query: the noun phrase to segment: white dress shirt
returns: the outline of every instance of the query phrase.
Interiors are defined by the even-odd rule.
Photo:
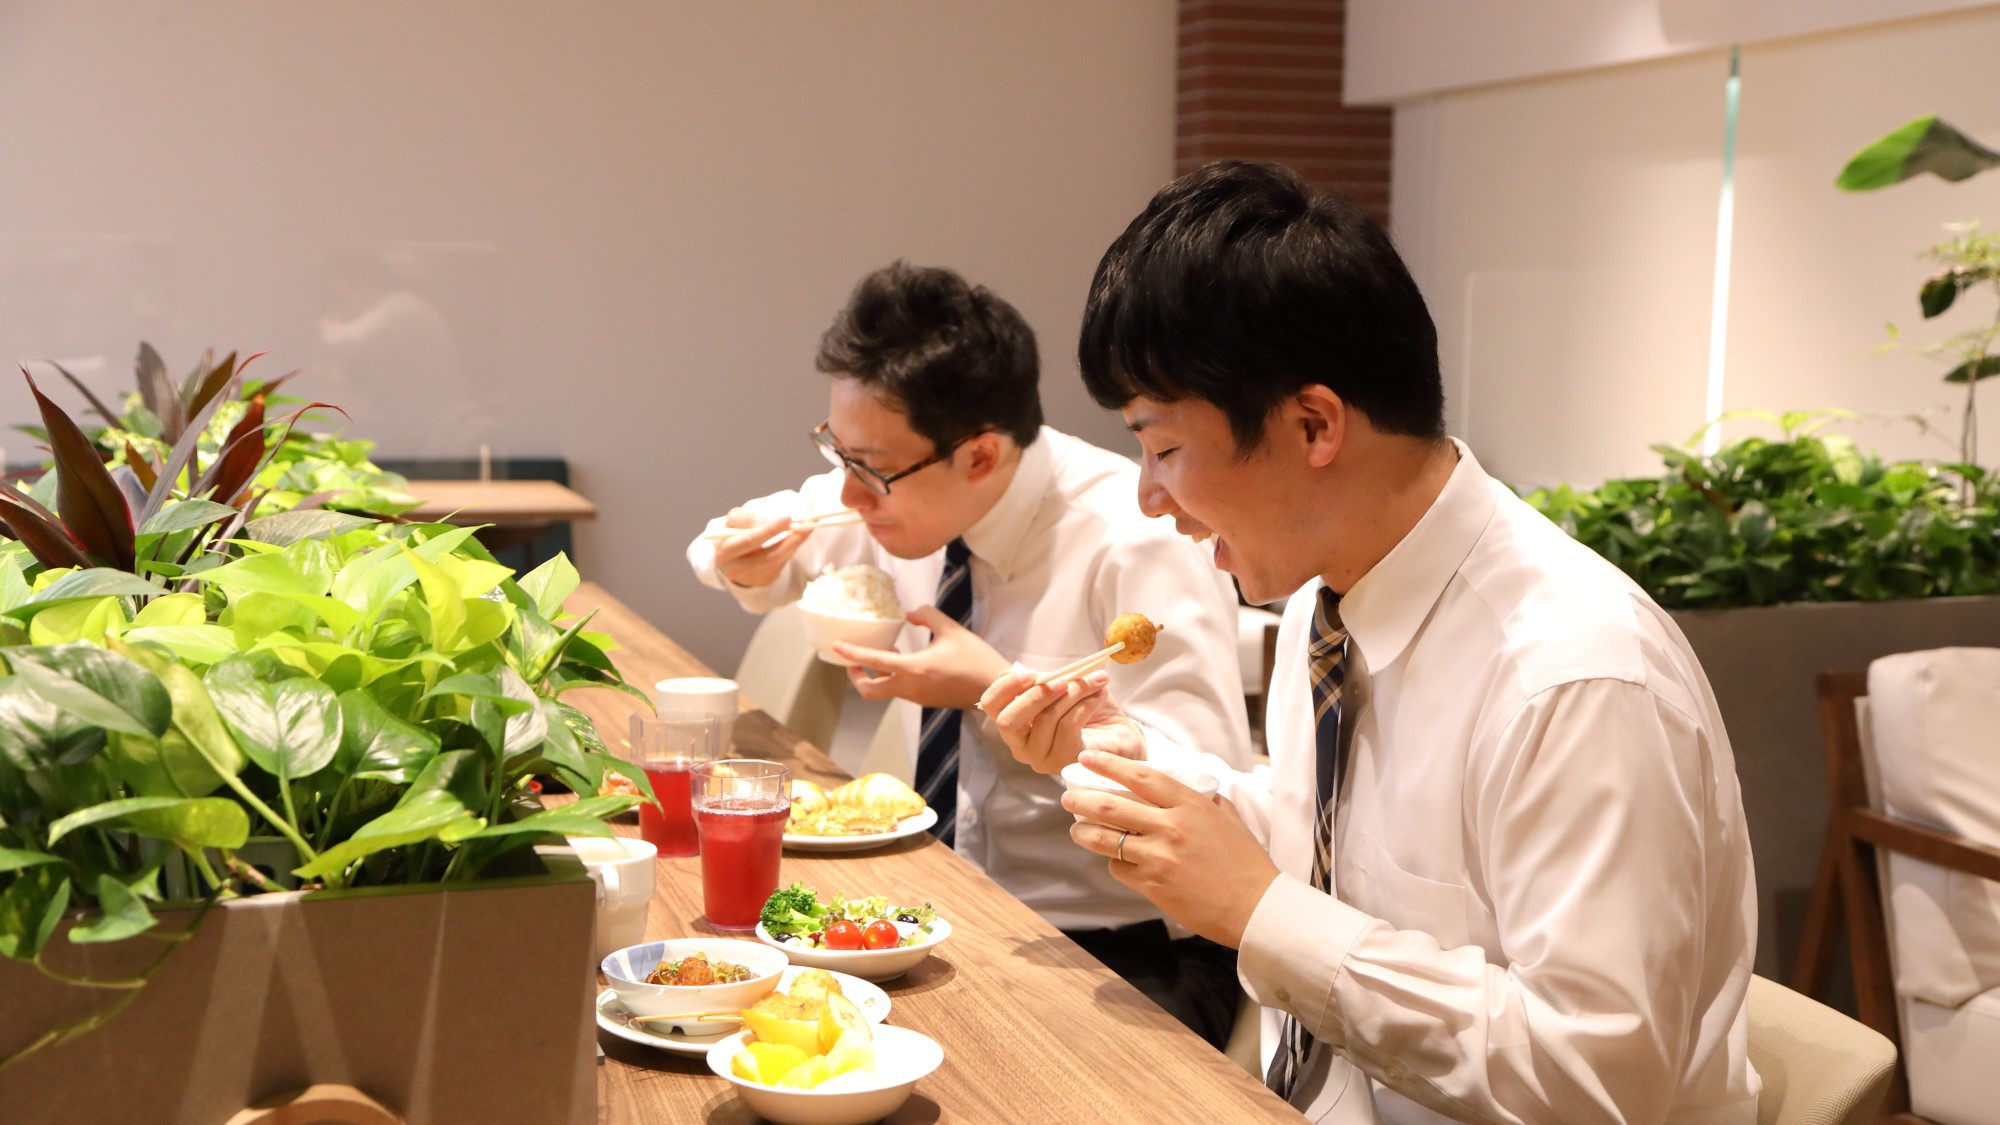
[[[1282,623],[1267,724],[1272,765],[1224,786],[1283,871],[1258,904],[1241,941],[1240,978],[1265,1011],[1264,1061],[1276,1050],[1279,1008],[1295,1015],[1317,1038],[1294,1101],[1315,1121],[1753,1124],[1759,1083],[1746,1057],[1745,999],[1756,930],[1750,852],[1731,749],[1706,679],[1677,627],[1634,583],[1489,477],[1461,444],[1455,472],[1424,518],[1341,599],[1350,645],[1342,707],[1350,766],[1337,798],[1333,896],[1310,887],[1316,746],[1305,656],[1317,583],[1295,596]]]
[[[1237,769],[1247,765],[1249,736],[1235,642],[1236,600],[1228,577],[1214,568],[1209,551],[1176,533],[1170,520],[1146,518],[1137,508],[1137,469],[1132,461],[1046,427],[1023,453],[1014,477],[995,506],[965,533],[974,592],[971,629],[1010,661],[1038,670],[1053,670],[1104,647],[1103,630],[1117,614],[1136,611],[1165,626],[1151,657],[1130,665],[1109,664],[1110,690],[1123,708],[1154,738],[1211,749]],[[1079,848],[1067,834],[1075,818],[1061,807],[1062,782],[1018,763],[982,712],[964,711],[954,849],[1060,929],[1108,928],[1161,917],[1157,907],[1110,876],[1103,858]],[[806,582],[827,568],[867,562],[891,574],[905,610],[934,603],[943,567],[943,551],[917,560],[896,559],[880,547],[862,526],[815,530],[771,587],[745,589],[723,581],[715,567],[713,542],[699,537],[688,548],[689,561],[703,583],[728,590],[749,610],[760,613],[798,599]],[[839,509],[844,470],[835,470],[744,506],[764,517]],[[916,759],[921,708],[898,700],[910,762]],[[906,625],[897,647],[916,652],[927,644],[928,631]]]

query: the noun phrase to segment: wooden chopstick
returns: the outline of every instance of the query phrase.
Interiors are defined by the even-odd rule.
[[[1065,682],[1078,676],[1086,674],[1110,659],[1112,655],[1123,650],[1125,646],[1123,642],[1118,642],[1106,648],[1054,671],[1037,676],[1035,686],[1054,686],[1058,681]]]
[[[708,1020],[717,1021],[727,1019],[743,1022],[740,1010],[725,1011],[669,1015],[652,1015],[648,1016],[632,1015],[628,1016],[628,1022],[635,1024],[651,1022]]]
[[[801,517],[793,521],[789,529],[779,535],[779,540],[793,530],[812,530],[820,527],[841,526],[861,522],[863,518],[861,514],[851,509],[844,509],[822,515]],[[704,533],[702,539],[717,540],[752,530],[746,527],[726,527],[717,530]]]

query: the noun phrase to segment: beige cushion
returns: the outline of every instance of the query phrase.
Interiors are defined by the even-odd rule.
[[[1886,813],[1990,846],[2000,846],[2000,649],[1951,648],[1894,655],[1871,663],[1868,681],[1873,750]],[[1949,1009],[1973,996],[2000,987],[2000,885],[1891,852],[1888,865],[1890,907],[1898,994]]]
[[[1943,1008],[1916,1000],[1906,1001],[1904,1015],[1904,1054],[1910,1080],[1913,1111],[1939,1125],[2000,1125],[2000,989],[1978,995],[1953,1008]]]
[[[1762,977],[1751,976],[1746,1000],[1748,1056],[1762,1083],[1757,1110],[1758,1125],[1861,1125],[1871,1121],[1892,1077],[1896,1049],[1885,1037],[1843,1014]]]

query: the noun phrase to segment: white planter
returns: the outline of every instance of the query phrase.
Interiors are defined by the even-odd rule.
[[[97,1030],[36,1053],[0,1074],[0,1103],[7,1121],[21,1125],[84,1121],[138,1125],[215,1125],[255,1101],[317,1083],[344,1083],[373,1095],[413,1123],[538,1122],[584,1124],[595,1120],[594,1016],[591,1011],[594,886],[574,860],[551,859],[549,874],[452,885],[262,895],[220,904],[202,917],[190,940],[173,950],[130,1006]],[[40,1033],[103,1008],[115,993],[60,984],[17,962],[0,961],[0,1055],[11,1053]],[[76,946],[59,934],[48,946],[47,960],[66,973],[103,977],[130,974],[159,953],[163,943],[145,936],[108,946]],[[163,912],[161,930],[186,930],[194,910]]]

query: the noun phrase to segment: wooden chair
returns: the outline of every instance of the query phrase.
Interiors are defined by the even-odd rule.
[[[1885,814],[1863,751],[1861,723],[1856,704],[1867,696],[1867,672],[1845,671],[1820,674],[1818,688],[1830,802],[1827,827],[1791,986],[1808,997],[1822,994],[1831,975],[1834,949],[1844,927],[1860,1021],[1899,1045],[1899,1057],[1881,1111],[1912,1123],[1925,1120],[1908,1114],[1910,1091],[1901,1046],[1899,1003],[1882,892],[1881,859],[1890,852],[1986,879],[2000,880],[2000,851],[1957,836]]]

